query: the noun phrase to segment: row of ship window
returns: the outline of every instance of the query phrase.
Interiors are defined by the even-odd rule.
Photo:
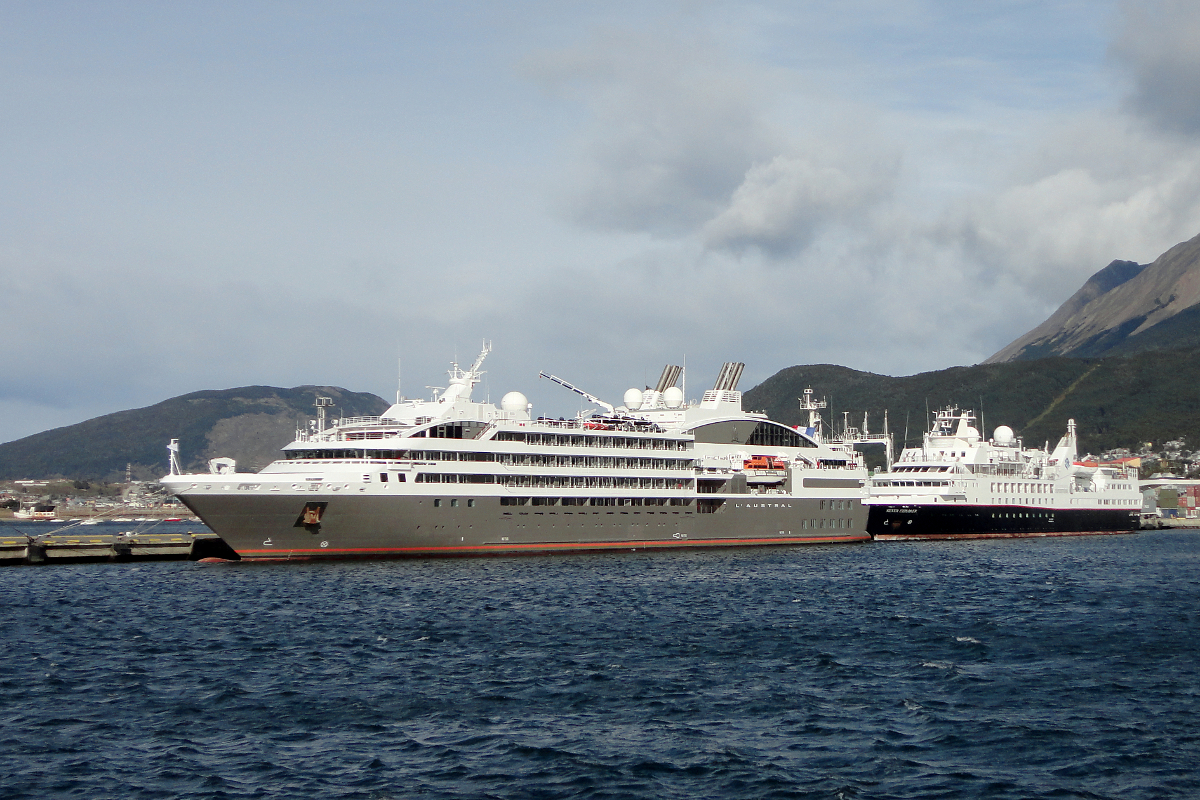
[[[693,440],[664,438],[653,436],[629,436],[586,434],[549,433],[506,430],[497,432],[492,440],[520,442],[539,447],[555,446],[665,450],[688,450],[692,445]],[[733,442],[753,446],[777,446],[797,448],[816,447],[816,443],[785,426],[770,422],[746,420],[751,427],[749,435],[739,439],[736,425],[729,430],[729,424],[723,422],[699,426],[693,432],[694,441],[717,443]],[[441,426],[416,433],[408,438],[476,439],[486,425],[482,423],[463,422]],[[344,434],[346,440],[383,439],[393,436],[380,431],[350,432]],[[312,458],[351,457],[356,456],[312,456]],[[657,426],[648,426],[647,432],[658,432]]]
[[[631,457],[585,456],[550,455],[545,454],[497,454],[495,459],[497,463],[519,466],[535,466],[622,469],[693,469],[694,459],[641,458]]]
[[[448,503],[449,507],[456,508],[460,506],[460,499],[456,498],[451,498]],[[466,507],[471,508],[476,507],[476,500],[469,498],[465,500]],[[443,507],[444,501],[441,499],[433,499],[433,507],[438,508]]]
[[[500,506],[581,506],[604,507],[637,507],[660,506],[692,506],[692,498],[621,498],[523,497],[501,497]]]
[[[538,498],[524,497],[510,498],[500,498],[500,506],[569,507],[611,507],[620,508],[689,507],[693,504],[691,498]],[[850,529],[855,526],[852,518],[824,518],[802,520],[802,529],[807,530],[836,529]],[[477,500],[452,498],[446,500],[435,498],[432,505],[436,508],[448,507],[457,508],[462,504],[469,508],[475,507]],[[706,507],[699,510],[710,512],[715,511],[717,507]]]
[[[653,458],[598,456],[581,456],[523,453],[512,454],[508,453],[396,450],[365,451],[361,450],[297,450],[286,452],[289,460],[315,460],[368,458],[382,460],[408,460],[442,462],[484,462],[518,466],[534,466],[621,469],[670,469],[691,470],[695,462],[689,458]]]
[[[879,481],[874,483],[875,486],[882,487],[945,487],[950,485],[950,482],[945,480],[938,481],[934,480],[924,481],[906,481],[894,480],[892,481]]]
[[[415,476],[414,482],[423,483],[493,484],[511,487],[552,488],[621,488],[687,490],[693,488],[693,479],[620,477],[610,476],[509,475],[441,473],[420,473]]]
[[[585,435],[507,431],[500,431],[493,437],[493,441],[507,441],[522,442],[534,446],[558,446],[666,450],[687,450],[692,443],[688,440],[669,439],[654,437],[632,437]]]
[[[520,497],[516,498],[502,497],[499,502],[501,506],[574,507],[686,507],[693,505],[691,498],[540,498]],[[476,506],[476,499],[470,498],[465,499],[451,498],[447,500],[435,498],[432,505],[436,508],[448,507],[457,508],[464,504],[468,509]]]
[[[821,519],[803,520],[803,529],[823,529],[830,528],[845,529],[853,527],[853,520],[846,518],[838,518],[834,519]]]
[[[1007,483],[991,483],[991,491],[995,493],[1012,494],[1044,494],[1053,493],[1053,486],[1049,484]]]

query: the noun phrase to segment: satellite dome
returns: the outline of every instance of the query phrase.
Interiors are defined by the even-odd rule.
[[[994,431],[993,437],[996,444],[1005,445],[1011,444],[1014,440],[1014,432],[1007,426],[999,426]]]
[[[642,390],[635,388],[630,388],[624,393],[623,398],[624,405],[631,410],[637,410],[641,407],[643,394]]]
[[[512,413],[515,412],[522,412],[527,411],[528,401],[525,395],[520,392],[514,391],[504,395],[501,401],[501,407],[503,411]]]
[[[663,399],[666,406],[671,409],[677,409],[684,403],[684,395],[682,390],[678,387],[673,386],[666,389],[663,393]]]
[[[217,457],[209,460],[209,465],[210,473],[220,475],[236,473],[236,461],[228,457]]]

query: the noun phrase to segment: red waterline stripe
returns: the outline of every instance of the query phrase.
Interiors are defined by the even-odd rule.
[[[291,553],[307,553],[320,554],[366,552],[394,552],[398,553],[483,551],[525,549],[584,549],[641,548],[669,546],[675,547],[694,546],[784,543],[824,543],[869,541],[870,537],[866,534],[852,537],[780,537],[756,539],[727,539],[669,540],[589,543],[520,543],[489,545],[408,547],[404,548],[272,549],[244,550],[239,552],[250,554]]]
[[[1001,538],[1044,538],[1078,536],[1111,535],[1136,534],[1138,530],[1121,530],[1056,532],[981,533],[973,534],[933,534],[903,535],[881,534],[874,538],[879,541],[938,540],[984,539]]]

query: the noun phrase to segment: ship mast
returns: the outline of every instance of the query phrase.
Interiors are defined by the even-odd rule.
[[[817,442],[823,442],[823,425],[820,410],[827,408],[827,404],[824,400],[818,401],[813,400],[813,392],[812,388],[806,388],[800,401],[799,410],[809,412],[809,418],[807,427],[813,431],[813,436]]]
[[[481,367],[483,362],[492,349],[491,341],[483,340],[481,351],[467,371],[460,369],[457,362],[453,362],[449,374],[449,384],[438,399],[438,403],[453,403],[460,399],[468,401],[475,385],[479,383],[483,374]]]

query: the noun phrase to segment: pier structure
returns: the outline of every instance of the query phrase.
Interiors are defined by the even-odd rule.
[[[143,532],[94,533],[74,531],[33,536],[9,531],[0,532],[0,565],[16,565],[185,560],[197,561],[211,558],[237,560],[237,555],[219,536],[210,532],[163,533]]]

